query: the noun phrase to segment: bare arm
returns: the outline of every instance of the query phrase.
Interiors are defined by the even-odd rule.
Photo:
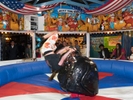
[[[71,48],[69,48],[69,51],[64,54],[58,64],[59,65],[61,66],[65,63],[64,62],[70,53],[74,52],[75,50]]]
[[[114,57],[113,56],[113,54],[111,54],[110,58]]]
[[[57,51],[57,54],[61,54],[61,55],[69,50],[69,46],[67,46],[61,49],[62,50]]]
[[[112,60],[112,58],[116,53],[116,48],[112,53],[110,57]]]
[[[122,52],[120,56],[115,59],[119,60],[124,54],[124,52]]]

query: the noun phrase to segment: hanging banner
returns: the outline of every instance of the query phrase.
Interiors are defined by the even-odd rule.
[[[58,9],[58,13],[81,13],[79,11],[70,9]]]

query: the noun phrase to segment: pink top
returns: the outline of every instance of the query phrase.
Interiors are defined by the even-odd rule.
[[[122,47],[121,52],[123,52],[123,54],[120,59],[122,60],[126,60],[126,58],[125,53],[126,55],[125,48],[124,50]],[[116,54],[116,48],[112,53],[115,57]]]

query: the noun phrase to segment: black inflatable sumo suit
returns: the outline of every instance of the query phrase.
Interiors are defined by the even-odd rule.
[[[98,70],[96,65],[93,61],[86,57],[78,56],[79,57],[75,57],[70,56],[67,60],[64,66],[64,68],[63,66],[59,72],[58,77],[59,83],[61,87],[64,91],[75,93],[82,94],[88,96],[95,96],[98,92],[98,81],[99,83],[98,76]]]

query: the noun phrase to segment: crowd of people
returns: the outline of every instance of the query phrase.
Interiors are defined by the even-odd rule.
[[[33,53],[32,50],[32,45],[30,43],[26,44],[23,42],[19,44],[14,42],[16,41],[13,40],[9,42],[11,43],[6,47],[5,54],[5,60],[9,60],[20,59],[25,59],[32,58]],[[36,51],[36,55],[37,57],[41,57],[40,51],[38,48]]]
[[[16,44],[13,40],[9,43],[11,44],[7,47],[6,53],[7,57],[7,60],[19,59],[32,58],[33,53],[32,50],[32,45],[30,44],[24,44],[23,41],[20,45],[16,45]],[[110,53],[108,49],[109,48],[104,47],[104,45],[102,44],[99,45],[100,52],[97,53],[99,53],[99,57],[101,58],[108,59],[125,60],[133,60],[133,47],[131,47],[131,48],[130,52],[131,51],[130,55],[126,55],[126,52],[124,48],[121,47],[123,46],[119,43],[117,43],[115,49],[114,48],[113,52]],[[54,52],[56,53],[59,50],[67,46],[71,47],[72,49],[73,47],[76,48],[77,51],[81,53],[82,56],[86,56],[86,52],[87,52],[86,48],[86,44],[82,43],[81,46],[76,38],[73,43],[71,42],[69,42],[69,43],[64,40],[65,41],[61,41],[59,38],[56,42],[56,47],[57,47]],[[40,49],[37,48],[36,51],[36,56],[37,58],[42,56],[41,55]]]
[[[126,55],[126,52],[124,48],[121,47],[123,46],[119,43],[117,43],[115,48],[111,54],[110,53],[107,47],[106,49],[103,44],[100,44],[99,46],[100,50],[99,55],[100,58],[109,59],[123,60],[133,60],[133,47],[131,47],[131,52],[129,56]]]
[[[29,44],[26,44],[23,42],[19,44],[20,43],[15,43],[14,39],[13,41],[12,39],[7,47],[6,45],[5,55],[5,57],[6,55],[5,60],[9,60],[20,59],[32,58],[33,53],[32,49],[32,45],[28,43]],[[57,51],[67,46],[71,47],[71,48],[75,47],[79,52],[81,52],[79,42],[78,44],[78,40],[74,40],[74,43],[70,42],[69,44],[68,42],[64,40],[65,41],[61,41],[59,38],[56,42],[56,44],[55,44],[57,48],[56,49],[54,52],[56,53]],[[36,57],[39,58],[42,56],[40,50],[40,48],[36,48]]]

